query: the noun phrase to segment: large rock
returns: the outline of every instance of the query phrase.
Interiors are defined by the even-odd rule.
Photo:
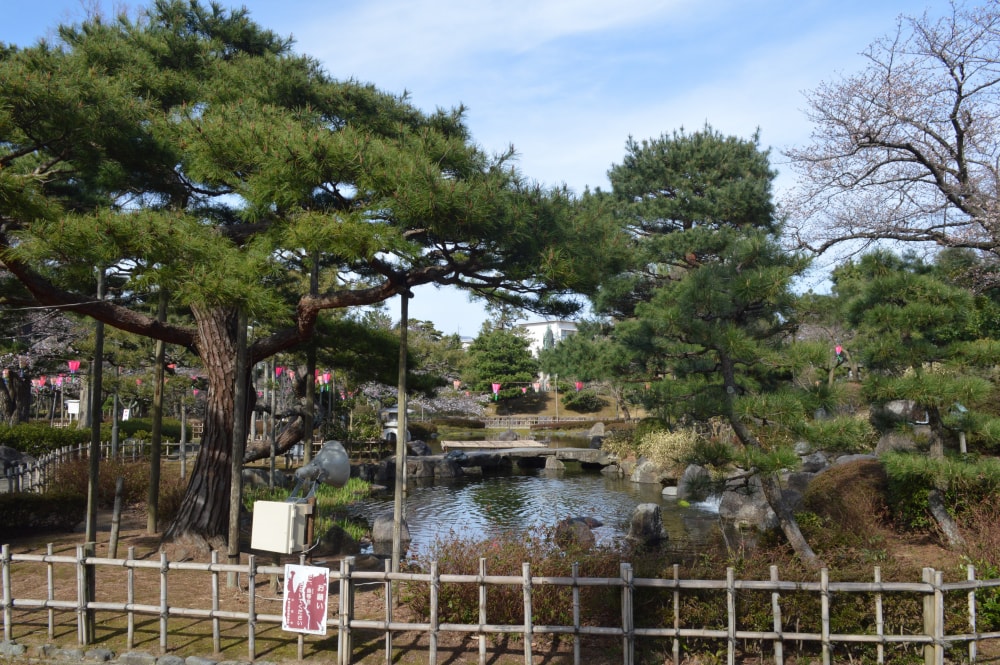
[[[811,481],[818,474],[815,472],[799,471],[790,473],[785,477],[785,486],[787,490],[794,491],[804,495]]]
[[[242,476],[245,487],[254,488],[263,488],[270,487],[270,482],[269,480],[270,472],[268,468],[260,467],[246,467],[242,469]],[[275,469],[274,486],[282,488],[288,488],[292,485],[291,476],[279,469]]]
[[[591,528],[591,523],[600,526],[600,522],[587,518],[568,518],[561,521],[556,525],[554,537],[557,545],[563,549],[577,548],[587,550],[593,548],[596,543],[596,538]]]
[[[818,472],[824,469],[829,465],[829,461],[826,455],[822,452],[814,452],[801,456],[801,470],[807,472],[813,473]]]
[[[654,544],[666,539],[667,535],[663,527],[661,509],[659,505],[654,503],[644,503],[636,506],[631,519],[629,531],[626,538],[635,543],[642,545]]]
[[[687,467],[678,481],[676,495],[678,499],[699,501],[707,498],[708,490],[710,489],[711,475],[708,470],[701,466],[692,464]]]
[[[834,463],[834,466],[838,466],[858,461],[870,461],[879,459],[876,454],[851,454],[849,455],[844,455],[837,458]]]
[[[417,439],[419,440],[412,440],[408,442],[408,447],[409,455],[418,456],[428,456],[433,454],[433,450],[425,441]]]
[[[916,451],[917,445],[913,437],[897,431],[890,431],[883,434],[876,445],[875,454],[880,455],[888,452],[897,451]]]
[[[547,456],[546,459],[544,468],[547,470],[555,470],[557,471],[566,469],[565,463],[558,459],[554,456]]]
[[[669,472],[659,467],[651,461],[644,457],[640,457],[629,475],[629,480],[636,483],[653,484],[663,484],[663,482],[671,477]]]
[[[360,553],[361,549],[360,544],[341,527],[337,525],[333,525],[321,538],[318,544],[311,554],[314,556],[323,556],[354,555]],[[390,543],[391,541],[391,530],[390,532]]]
[[[764,495],[759,478],[753,476],[747,484],[739,483],[731,483],[723,493],[719,508],[719,515],[721,520],[743,527],[750,527],[762,531],[770,530],[779,527],[777,516],[771,508]]]
[[[457,478],[464,476],[463,469],[455,458],[444,457],[437,462],[433,468],[435,478]]]
[[[394,524],[393,513],[389,512],[378,515],[374,520],[372,528],[372,539],[373,543],[387,543],[391,544],[393,540],[393,530]],[[401,540],[408,543],[411,539],[407,523],[404,518],[401,524]]]

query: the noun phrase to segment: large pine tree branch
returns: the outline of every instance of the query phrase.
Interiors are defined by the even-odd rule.
[[[121,330],[193,349],[195,344],[195,333],[193,329],[157,321],[155,317],[150,317],[109,301],[90,298],[82,301],[80,294],[59,288],[24,264],[8,255],[3,256],[2,263],[32,295],[39,305],[56,308],[84,315]]]

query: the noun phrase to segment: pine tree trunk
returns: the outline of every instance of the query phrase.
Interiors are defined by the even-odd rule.
[[[236,314],[235,310],[218,308],[192,308],[198,327],[198,350],[207,373],[208,391],[202,440],[178,514],[164,535],[164,541],[179,545],[184,549],[202,552],[212,549],[226,550],[227,546],[231,481],[230,476],[236,372]]]
[[[767,502],[778,518],[781,530],[797,555],[804,563],[815,568],[821,567],[822,563],[802,534],[793,513],[784,497],[778,478],[775,474],[760,474],[759,478]],[[737,389],[732,359],[720,352],[720,364],[727,396],[726,403],[726,417],[740,441],[743,445],[761,450],[764,446],[736,414],[733,402]]]

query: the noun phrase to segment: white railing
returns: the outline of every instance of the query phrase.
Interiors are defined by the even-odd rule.
[[[562,416],[558,417],[550,416],[526,415],[513,415],[509,416],[497,416],[484,418],[485,428],[492,428],[525,429],[536,425],[559,424],[564,423],[569,424],[583,422],[591,422],[595,420],[594,417],[580,416]]]
[[[861,644],[875,645],[877,663],[912,661],[915,649],[922,652],[925,665],[944,665],[946,649],[959,647],[958,660],[976,663],[979,642],[1000,639],[1000,632],[977,632],[977,592],[998,589],[1000,580],[978,580],[970,565],[966,581],[943,583],[942,573],[926,567],[920,582],[883,582],[877,567],[872,582],[831,582],[825,569],[812,581],[783,581],[772,566],[770,580],[737,580],[731,567],[724,580],[680,580],[677,565],[672,578],[636,578],[629,563],[622,563],[617,578],[580,578],[577,563],[568,577],[533,576],[529,564],[523,564],[521,575],[488,575],[484,558],[476,575],[441,574],[435,561],[427,573],[391,573],[388,560],[384,571],[357,571],[350,557],[329,573],[329,588],[340,598],[327,615],[325,627],[337,633],[338,665],[353,662],[355,630],[384,632],[384,662],[393,662],[393,638],[407,631],[426,635],[429,663],[438,662],[438,640],[446,633],[477,636],[480,663],[486,663],[489,636],[521,635],[525,662],[531,664],[534,635],[569,636],[573,642],[573,660],[579,664],[581,638],[602,637],[621,642],[621,663],[631,665],[646,640],[668,640],[672,645],[668,662],[679,663],[691,640],[724,643],[727,663],[736,664],[740,644],[769,645],[772,662],[783,664],[786,652],[810,644],[825,665],[833,661],[834,649]],[[171,632],[170,622],[183,618],[211,622],[214,652],[221,652],[221,621],[245,625],[249,660],[257,658],[257,636],[271,624],[281,624],[280,598],[258,598],[257,575],[283,575],[283,566],[259,565],[252,555],[242,564],[220,564],[215,553],[210,563],[168,561],[165,552],[156,560],[136,560],[132,548],[126,560],[86,556],[81,545],[74,555],[38,554],[18,554],[5,544],[2,550],[2,605],[4,642],[13,644],[20,638],[43,639],[45,624],[50,641],[58,626],[67,635],[66,624],[75,622],[79,645],[90,643],[86,626],[99,612],[127,616],[127,649],[136,646],[136,618],[158,617],[158,646],[161,653],[181,648],[191,640],[191,628]],[[478,623],[467,624],[442,623],[438,599],[444,585],[475,585],[479,594]],[[621,621],[609,626],[589,625],[581,615],[580,590],[586,587],[611,588],[620,599]],[[842,599],[853,595],[864,596],[871,619],[869,632],[853,634],[834,633],[831,624],[831,598]],[[726,623],[715,627],[690,625],[680,611],[685,593],[718,592]],[[535,589],[553,586],[566,588],[564,615],[573,619],[571,625],[538,625],[532,620]],[[429,620],[412,623],[394,615],[394,585],[428,585]],[[514,586],[523,596],[523,623],[491,624],[486,599],[497,586]],[[770,594],[770,630],[753,630],[740,627],[738,607],[744,594]],[[810,631],[782,622],[783,593],[818,597],[820,615],[810,618]],[[207,575],[212,606],[190,607],[191,596],[180,596],[168,603],[170,582],[178,575]],[[656,621],[646,617],[636,621],[636,593],[645,588],[668,594],[673,609]],[[922,625],[912,626],[915,620],[888,616],[888,597],[903,595],[921,601]],[[384,604],[363,616],[356,610],[355,587],[374,584],[384,591]],[[220,573],[245,579],[245,598],[226,593],[227,608],[220,604]],[[148,598],[137,596],[136,574],[157,575],[158,583],[142,585]],[[303,660],[305,635],[282,633],[290,643],[298,642],[298,659]],[[88,580],[103,598],[88,598]],[[948,633],[948,626],[966,625],[965,633]],[[19,578],[30,576],[35,582],[18,583]]]

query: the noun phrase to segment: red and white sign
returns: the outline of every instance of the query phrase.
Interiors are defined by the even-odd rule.
[[[328,603],[329,568],[321,567],[286,564],[285,571],[282,630],[326,636]]]

